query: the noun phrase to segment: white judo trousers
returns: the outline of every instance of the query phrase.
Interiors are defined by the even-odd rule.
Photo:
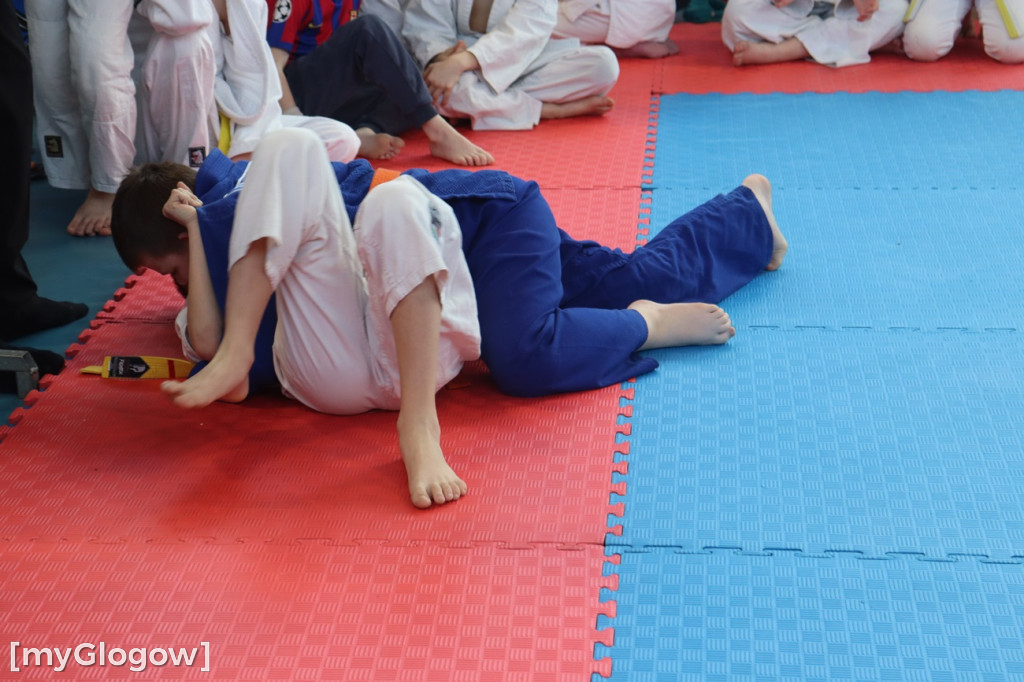
[[[1024,0],[1004,0],[1000,3],[994,0],[917,0],[912,3],[903,37],[904,49],[908,57],[922,61],[933,61],[945,56],[952,48],[961,30],[963,21],[972,6],[976,6],[982,29],[982,37],[986,53],[993,58],[1004,63],[1015,64],[1024,62]],[[1004,18],[1000,8],[1001,3],[1009,16],[1009,22]],[[1019,35],[1015,38],[1010,35],[1010,27]]]
[[[49,182],[57,187],[115,192],[128,169],[136,162],[166,160],[189,163],[191,149],[209,149],[210,141],[209,113],[213,107],[214,53],[205,29],[216,19],[209,0],[142,0],[138,9],[147,45],[140,72],[139,107],[132,73],[137,59],[128,34],[134,11],[133,0],[104,0],[101,9],[91,0],[27,0],[26,8],[32,52],[34,93],[39,143]]]
[[[603,46],[582,46],[577,39],[553,39],[551,35],[557,21],[558,4],[553,0],[494,0],[485,34],[478,33],[468,26],[474,0],[453,0],[449,2],[434,0],[411,0],[406,8],[403,37],[421,66],[426,67],[431,58],[462,40],[480,64],[480,69],[462,74],[447,102],[436,107],[445,116],[470,119],[475,130],[513,130],[530,129],[539,122],[543,103],[562,103],[608,93],[617,80],[619,72],[617,59],[611,50]]]
[[[401,405],[397,353],[389,317],[397,304],[414,288],[430,277],[436,282],[442,303],[441,337],[437,373],[438,390],[457,375],[465,361],[479,357],[480,335],[473,285],[461,246],[461,232],[451,209],[412,178],[403,176],[372,189],[356,215],[354,230],[350,224],[334,174],[321,141],[307,130],[285,129],[269,134],[255,151],[238,200],[229,247],[229,265],[238,261],[256,240],[269,239],[265,271],[276,292],[278,323],[274,344],[275,370],[285,393],[315,410],[335,414],[355,414],[374,409],[396,409]]]
[[[626,49],[643,42],[663,42],[667,40],[675,19],[676,4],[674,0],[559,0],[559,16],[553,35],[560,38],[574,37],[587,44],[605,44],[614,48]]]
[[[908,5],[907,0],[879,0],[878,10],[866,21],[857,21],[858,13],[851,0],[840,0],[836,3],[811,0],[796,0],[784,7],[777,7],[769,0],[728,0],[722,21],[722,38],[728,49],[733,50],[739,41],[779,43],[794,36],[801,42],[815,61],[828,66],[841,67],[870,62],[870,52],[887,44],[899,36],[903,29],[903,18]]]

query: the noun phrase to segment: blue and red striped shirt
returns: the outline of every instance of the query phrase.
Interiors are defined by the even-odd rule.
[[[271,47],[282,49],[290,54],[292,59],[306,55],[329,38],[334,29],[355,18],[358,13],[360,0],[267,0],[269,10],[267,40]]]

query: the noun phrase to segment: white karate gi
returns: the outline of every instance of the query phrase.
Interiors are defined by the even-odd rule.
[[[904,50],[909,58],[922,61],[934,61],[946,55],[952,48],[961,28],[963,20],[973,5],[977,6],[985,52],[993,58],[1004,63],[1016,64],[1024,62],[1024,0],[1000,0],[1008,16],[1004,18],[997,0],[916,0],[911,2],[903,37]]]
[[[474,129],[530,129],[539,122],[543,102],[562,103],[608,93],[618,78],[618,62],[613,52],[604,46],[581,46],[577,39],[552,39],[551,33],[557,21],[557,4],[552,0],[494,0],[485,33],[477,33],[468,26],[474,0],[410,0],[406,11],[403,36],[421,66],[425,67],[431,58],[463,39],[480,64],[480,69],[462,75],[446,104],[437,105],[438,110],[446,116],[471,118]]]
[[[731,51],[739,41],[779,43],[794,36],[801,42],[815,61],[825,65],[839,67],[870,62],[870,52],[887,44],[899,36],[903,29],[903,17],[908,5],[907,0],[879,0],[879,8],[866,22],[857,21],[858,12],[851,0],[836,0],[832,2],[817,2],[813,0],[796,0],[781,9],[768,0],[728,0],[722,22],[722,40]]]
[[[128,33],[134,7],[132,0],[105,0],[101,6],[91,0],[26,0],[32,54],[34,95],[39,143],[48,180],[54,187],[115,192],[131,164],[144,160],[172,160],[188,163],[188,148],[209,146],[209,127],[200,113],[212,106],[213,51],[204,31],[215,16],[208,0],[159,1],[143,0],[139,7],[149,31],[144,80],[153,90],[139,93],[144,103],[139,114],[132,74],[135,60]],[[143,145],[136,154],[136,135],[143,125],[147,127],[153,145]]]
[[[397,35],[401,36],[404,23],[404,12],[409,0],[362,0],[359,11],[361,16],[362,14],[379,16]]]
[[[434,278],[442,303],[441,337],[437,371],[438,390],[457,375],[465,361],[479,358],[480,335],[474,290],[461,245],[461,232],[451,208],[412,178],[405,175],[370,190],[357,213],[354,230],[349,221],[336,178],[319,139],[307,130],[283,129],[270,134],[260,143],[242,180],[229,245],[229,267],[243,257],[256,240],[269,239],[265,270],[275,290],[278,320],[274,343],[275,370],[285,394],[318,411],[334,414],[355,414],[374,409],[400,408],[400,382],[396,349],[390,319],[397,304],[425,279]],[[190,352],[181,324],[177,325],[186,351]]]
[[[226,36],[218,20],[210,29],[217,67],[217,76],[214,84],[217,108],[230,122],[230,147],[224,152],[230,157],[251,153],[265,134],[284,127],[297,127],[310,129],[323,140],[332,161],[347,162],[355,158],[359,151],[360,141],[354,130],[342,122],[323,117],[283,115],[280,107],[281,89],[280,81],[266,37],[268,6],[265,0],[227,0],[226,4],[231,34]],[[219,121],[214,121],[219,136]]]
[[[559,16],[553,35],[557,37],[575,37],[587,44],[605,44],[613,48],[626,49],[643,42],[663,42],[667,40],[675,19],[676,4],[674,0],[559,0]]]

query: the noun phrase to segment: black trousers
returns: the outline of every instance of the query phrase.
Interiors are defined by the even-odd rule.
[[[0,102],[0,205],[3,215],[0,219],[0,314],[5,314],[29,302],[36,294],[36,287],[21,253],[29,233],[29,194],[33,112],[31,66],[12,3],[5,0],[0,3]]]
[[[437,114],[417,63],[406,50],[400,38],[378,16],[366,15],[339,26],[325,42],[306,55],[292,61],[285,69],[285,75],[297,105],[304,114],[330,117],[341,121],[354,128],[369,127],[375,131],[397,135],[411,129],[417,129]]]

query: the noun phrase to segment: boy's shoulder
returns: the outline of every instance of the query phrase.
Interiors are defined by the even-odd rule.
[[[432,172],[420,169],[414,169],[406,172],[424,185],[429,192],[444,200],[472,198],[483,199],[515,199],[517,195],[516,188],[516,178],[505,171],[493,170],[479,170],[449,169]]]

